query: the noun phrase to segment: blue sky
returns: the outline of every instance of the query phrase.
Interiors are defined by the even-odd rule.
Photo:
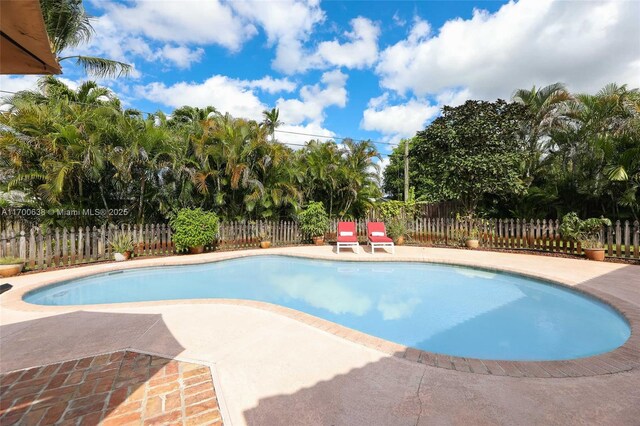
[[[314,0],[246,1],[200,0],[126,1],[85,0],[86,9],[94,16],[96,35],[90,44],[74,53],[99,55],[135,64],[135,73],[130,77],[100,82],[114,90],[129,106],[145,111],[169,111],[181,105],[214,106],[233,115],[259,119],[263,108],[280,107],[284,130],[368,139],[392,143],[414,134],[430,122],[445,104],[456,105],[468,99],[508,98],[515,89],[562,81],[575,91],[595,91],[611,81],[640,88],[640,1],[522,0],[515,2],[485,1],[318,1]],[[33,84],[34,77],[1,77],[3,90],[21,89]],[[63,77],[72,85],[86,78],[73,64],[63,62]],[[286,142],[302,143],[309,138],[279,133],[278,138]],[[387,144],[378,146],[384,154],[391,149]]]

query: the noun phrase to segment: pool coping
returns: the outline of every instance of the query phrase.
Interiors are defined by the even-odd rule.
[[[16,287],[2,296],[2,305],[15,310],[45,312],[66,312],[70,309],[99,309],[188,304],[217,304],[234,305],[263,310],[278,314],[360,345],[412,362],[434,367],[469,373],[513,377],[548,378],[585,377],[619,373],[640,367],[640,311],[640,307],[602,291],[578,287],[574,283],[544,274],[535,274],[508,266],[502,268],[490,267],[474,261],[464,262],[457,260],[446,261],[442,259],[419,259],[400,256],[387,257],[337,258],[334,252],[330,255],[268,250],[253,250],[207,254],[192,256],[174,256],[129,262],[110,263],[42,273],[20,277],[20,282],[30,278],[40,278]],[[202,264],[261,255],[271,255],[307,258],[319,260],[385,262],[408,262],[442,264],[471,267],[491,271],[505,272],[542,280],[589,296],[611,307],[622,315],[630,326],[631,335],[623,345],[606,353],[582,358],[554,361],[530,361],[488,360],[439,354],[422,350],[391,342],[294,309],[266,302],[237,299],[187,299],[88,305],[47,306],[31,304],[22,300],[26,294],[39,288],[70,280],[113,271],[154,267]]]

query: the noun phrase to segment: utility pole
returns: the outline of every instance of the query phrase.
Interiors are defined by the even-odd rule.
[[[409,139],[405,139],[404,142],[405,146],[404,147],[404,201],[407,202],[409,197]]]

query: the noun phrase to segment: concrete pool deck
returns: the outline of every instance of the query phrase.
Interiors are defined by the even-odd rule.
[[[640,320],[640,266],[518,254],[434,248],[396,247],[396,254],[334,252],[334,247],[298,247],[166,257],[96,265],[27,275],[5,280],[15,287],[0,297],[0,373],[123,349],[212,365],[216,390],[225,424],[350,424],[581,424],[637,424],[640,412],[640,346],[637,326],[619,359],[592,365],[591,374],[579,374],[570,362],[560,371],[562,378],[510,377],[501,375],[471,373],[435,367],[409,359],[416,355],[393,346],[360,341],[362,336],[344,335],[302,316],[283,315],[279,310],[257,309],[255,305],[205,301],[176,301],[76,307],[51,307],[26,304],[20,299],[26,291],[51,282],[117,269],[204,262],[258,254],[281,254],[341,260],[431,261],[506,270],[549,279],[609,299],[624,310],[632,325]],[[532,373],[515,368],[523,377]]]

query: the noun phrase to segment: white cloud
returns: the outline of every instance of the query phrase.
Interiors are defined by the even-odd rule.
[[[137,96],[174,108],[186,105],[202,107],[211,105],[223,113],[229,112],[232,116],[261,120],[263,111],[268,108],[256,94],[256,90],[260,90],[270,93],[295,90],[296,84],[287,79],[275,79],[269,76],[256,80],[240,80],[221,75],[215,75],[202,82],[180,82],[170,85],[160,82],[155,82],[145,85],[139,85],[134,88]],[[314,111],[313,119],[321,123],[323,108],[341,100],[336,98],[334,92],[344,91],[342,105],[346,102],[346,92],[344,88],[346,76],[339,73],[325,73],[322,81],[328,86],[322,90],[318,85],[302,87],[301,92],[304,102],[294,99],[285,101],[293,105],[298,102]],[[287,113],[281,111],[280,116],[283,121],[288,120]],[[299,124],[302,120],[294,122],[289,124]]]
[[[396,11],[392,17],[392,19],[395,25],[402,27],[406,25],[406,20],[402,19],[400,16],[399,11]]]
[[[455,90],[451,89],[449,90],[445,90],[441,92],[436,96],[436,100],[439,105],[443,106],[445,105],[453,107],[461,105],[467,100],[473,97],[468,89],[463,89]]]
[[[378,57],[378,39],[380,32],[378,25],[363,16],[351,20],[351,31],[344,32],[340,38],[319,43],[315,49],[306,46],[317,26],[325,21],[325,15],[318,0],[281,0],[274,2],[260,0],[232,1],[210,0],[190,0],[170,2],[142,0],[133,0],[127,3],[105,3],[94,0],[94,4],[105,12],[94,23],[96,35],[89,44],[77,52],[95,54],[130,63],[140,58],[149,62],[158,61],[184,69],[201,60],[204,53],[202,46],[219,45],[233,52],[239,51],[245,42],[256,35],[259,29],[265,32],[268,47],[275,47],[275,56],[272,62],[274,69],[290,74],[313,69],[325,69],[333,67],[361,68],[373,66]]]
[[[1,90],[11,92],[18,92],[24,90],[31,90],[36,88],[37,81],[41,76],[31,75],[16,76],[10,75],[0,75],[0,86]],[[6,97],[11,96],[11,94],[1,93],[0,97]]]
[[[323,42],[316,51],[309,52],[305,47],[317,25],[326,20],[318,0],[282,0],[275,2],[256,0],[226,2],[218,0],[207,1],[195,0],[172,2],[134,0],[128,3],[113,3],[93,2],[105,12],[95,21],[96,35],[90,45],[82,50],[124,61],[132,62],[137,56],[149,61],[161,60],[164,64],[173,64],[180,68],[187,68],[194,62],[199,61],[203,53],[200,49],[190,49],[186,46],[219,45],[233,52],[238,52],[246,41],[256,35],[259,28],[266,34],[268,46],[275,47],[275,57],[272,64],[275,69],[291,74],[313,68],[328,68],[334,65],[359,68],[373,65],[378,55],[377,42],[379,28],[369,20],[361,17],[351,20],[353,31],[344,33],[345,42],[341,44],[338,40]],[[159,41],[165,45],[160,50],[156,46]]]
[[[71,52],[75,54],[86,54],[105,57],[132,64],[137,58],[141,58],[148,62],[159,62],[165,65],[172,66],[182,69],[190,68],[192,64],[201,60],[204,54],[204,49],[198,47],[191,48],[183,44],[164,43],[155,48],[151,41],[140,34],[128,31],[126,27],[122,27],[111,15],[107,14],[96,19],[93,25],[96,33],[90,44]],[[141,74],[139,70],[134,69],[131,78],[139,78]]]
[[[193,62],[199,62],[205,51],[201,48],[191,49],[184,46],[176,46],[166,45],[155,53],[159,58],[174,63],[177,67],[182,69],[189,68]]]
[[[237,16],[229,5],[216,0],[150,1],[136,0],[125,4],[100,2],[96,4],[105,10],[110,20],[124,33],[144,36],[155,40],[180,44],[190,43],[199,44],[216,44],[235,51],[241,48],[243,42],[255,34],[256,30],[254,26]]]
[[[1,90],[14,93],[25,90],[36,90],[38,89],[37,85],[38,81],[43,76],[35,75],[0,75],[0,86]],[[57,79],[75,91],[83,81],[77,81],[58,76]],[[0,97],[11,96],[11,93],[2,93]]]
[[[271,76],[267,76],[259,80],[255,80],[248,83],[248,87],[260,89],[268,93],[272,94],[280,92],[291,92],[295,90],[297,86],[297,84],[285,78],[283,79],[275,79]]]
[[[522,0],[504,5],[494,15],[478,9],[469,20],[456,19],[448,21],[433,35],[427,22],[417,20],[408,38],[383,50],[376,71],[381,76],[381,86],[403,94],[410,91],[419,96],[439,93],[454,88],[466,88],[475,98],[492,99],[499,97],[508,98],[514,89],[563,81],[573,90],[594,92],[609,82],[628,83],[634,87],[640,86],[640,27],[637,20],[640,15],[640,2],[611,0],[589,1]]]
[[[384,156],[383,156],[382,160],[378,160],[377,163],[379,166],[379,172],[380,176],[383,176],[384,172],[384,171],[386,168],[390,163],[390,157],[386,155]]]
[[[377,42],[380,34],[380,30],[378,26],[368,19],[361,17],[351,20],[352,32],[346,32],[345,37],[348,41],[342,44],[336,40],[323,42],[318,45],[317,56],[322,62],[334,66],[343,66],[349,68],[362,68],[373,65],[378,56],[378,47]]]
[[[335,67],[342,67],[360,69],[373,66],[378,57],[378,38],[380,34],[379,26],[367,18],[359,17],[350,20],[352,31],[343,32],[343,40],[336,39],[320,42],[315,49],[306,49],[304,45],[305,37],[282,40],[278,46],[276,58],[273,63],[274,68],[289,74],[302,72],[312,69],[325,69]]]
[[[229,112],[233,116],[260,120],[262,112],[266,107],[249,87],[245,81],[233,79],[220,75],[215,75],[201,83],[189,82],[179,82],[169,86],[159,82],[150,83],[144,86],[136,86],[136,92],[138,96],[175,108],[187,105],[201,107],[212,105],[223,113]]]
[[[307,41],[314,27],[325,20],[325,13],[320,9],[319,0],[284,0],[276,2],[254,0],[250,1],[236,1],[229,3],[235,12],[258,25],[264,30],[270,46],[276,46],[276,56],[272,63],[275,69],[291,73],[298,69],[303,57],[302,49],[303,43]]]
[[[422,100],[414,98],[402,104],[391,105],[389,101],[389,94],[386,93],[379,97],[371,99],[366,110],[363,113],[363,117],[360,125],[363,129],[371,131],[377,131],[388,137],[391,142],[397,142],[402,138],[411,137],[419,130],[423,129],[428,121],[434,118],[439,112],[441,106],[432,104],[427,100]]]
[[[320,84],[303,86],[300,90],[300,99],[286,99],[280,98],[275,102],[280,111],[281,120],[288,125],[298,125],[304,122],[309,122],[320,124],[324,121],[324,109],[330,106],[346,107],[347,98],[346,81],[348,77],[347,75],[338,70],[323,73]]]

